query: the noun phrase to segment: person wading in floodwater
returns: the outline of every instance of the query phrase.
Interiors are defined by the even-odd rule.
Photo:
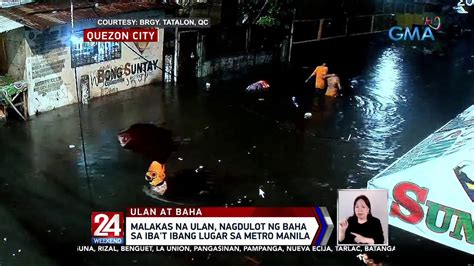
[[[327,76],[326,74],[327,82],[327,89],[325,95],[331,97],[335,98],[339,96],[339,92],[341,89],[340,81],[339,77],[335,74],[328,74]]]
[[[326,86],[325,77],[326,76],[328,72],[328,68],[326,63],[324,63],[321,65],[316,67],[315,69],[308,78],[307,77],[306,84],[313,76],[317,77],[315,79],[315,87],[317,92],[321,93],[325,90]]]
[[[321,65],[316,67],[314,71],[311,74],[306,80],[306,84],[314,75],[315,77],[315,91],[313,91],[313,95],[316,94],[317,98],[317,99],[316,103],[313,103],[317,106],[321,104],[320,103],[321,99],[323,99],[322,95],[324,95],[326,87],[326,81],[325,79],[328,72],[328,68],[326,62]]]

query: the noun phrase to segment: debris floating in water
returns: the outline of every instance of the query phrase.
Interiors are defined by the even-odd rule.
[[[312,113],[308,112],[304,114],[304,119],[310,119],[312,117]]]
[[[182,157],[178,157],[178,160],[183,161],[183,158]]]
[[[21,249],[18,249],[18,253],[21,253]]]
[[[4,239],[3,237],[3,241],[6,242],[7,240],[6,236]]]
[[[218,163],[221,163],[221,160],[219,158]]]
[[[204,128],[205,130],[209,129],[209,126],[207,126]]]
[[[296,97],[293,96],[292,98],[292,102],[297,109],[299,106],[297,102],[296,101]]]
[[[69,145],[69,148],[75,148],[75,145]]]
[[[203,167],[201,164],[196,170],[195,168],[195,172],[198,173],[200,169],[203,169]]]

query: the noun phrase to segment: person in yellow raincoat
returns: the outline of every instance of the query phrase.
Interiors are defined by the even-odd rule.
[[[153,161],[150,165],[145,177],[145,178],[153,188],[155,190],[161,195],[165,193],[167,188],[166,179],[165,165],[160,163],[156,161]]]
[[[339,90],[341,89],[340,81],[339,77],[335,74],[328,74],[327,76],[326,74],[327,82],[327,90],[325,94],[327,96],[336,98],[339,94]]]
[[[308,82],[311,78],[311,77],[315,76],[315,87],[319,92],[323,91],[326,87],[325,76],[326,76],[328,72],[328,68],[325,62],[321,65],[316,67],[315,69],[305,82]]]

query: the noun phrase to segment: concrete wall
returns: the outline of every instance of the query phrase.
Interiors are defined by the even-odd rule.
[[[258,53],[256,54],[251,54],[229,57],[217,58],[212,60],[201,62],[203,63],[198,64],[198,69],[197,73],[198,77],[215,76],[224,76],[224,74],[230,74],[233,72],[246,73],[254,67],[261,65],[270,63],[272,59],[272,53]]]
[[[28,111],[30,115],[40,112],[48,111],[66,105],[71,104],[77,101],[74,83],[74,76],[71,68],[70,51],[69,47],[70,29],[68,26],[58,26],[44,31],[39,31],[28,29],[25,32],[26,42],[25,46],[26,50],[26,74],[28,85]]]
[[[84,98],[80,90],[87,91],[88,98],[98,97],[136,87],[141,86],[162,80],[163,30],[159,30],[159,43],[120,43],[120,56],[116,59],[77,67],[75,72],[71,65],[70,26],[65,26],[57,26],[42,32],[30,29],[26,31],[26,77],[28,82],[29,114],[32,115],[38,112],[43,112],[77,102],[76,85],[79,90],[79,97]],[[103,49],[94,49],[99,52]],[[74,83],[77,76],[77,84]]]
[[[5,46],[7,57],[8,70],[7,73],[16,79],[24,79],[25,69],[25,59],[26,55],[25,48],[25,28],[19,28],[5,33]]]
[[[121,45],[121,58],[114,60],[92,65],[89,65],[77,68],[77,74],[78,82],[81,86],[89,80],[90,98],[98,97],[124,90],[145,85],[156,82],[162,81],[163,40],[164,30],[160,28],[159,33],[159,42],[147,43],[126,43]]]

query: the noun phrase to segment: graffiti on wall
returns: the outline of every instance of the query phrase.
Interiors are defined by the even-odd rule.
[[[50,93],[56,92],[62,89],[64,90],[62,75],[62,72],[64,68],[67,55],[67,50],[60,48],[47,54],[33,56],[27,59],[27,78],[30,84],[30,88],[35,93],[43,97]],[[63,97],[54,96],[53,99],[62,99]],[[66,95],[66,93],[61,93],[61,95]]]
[[[91,74],[92,85],[98,87],[104,88],[116,85],[122,83],[126,83],[125,85],[129,87],[135,86],[141,83],[146,82],[149,75],[156,70],[159,69],[158,59],[139,63],[127,63],[123,65],[117,66],[108,66],[102,67],[96,71]]]
[[[33,82],[33,87],[32,87],[34,92],[42,96],[46,96],[46,94],[47,94],[54,91],[60,90],[61,86],[63,83],[61,77],[55,77],[47,79]]]
[[[64,68],[67,54],[67,50],[63,49],[57,49],[49,54],[35,56],[30,58],[29,62],[31,66],[31,79],[35,79],[51,75],[60,73]]]
[[[29,86],[29,113],[32,114],[39,112],[47,111],[66,104],[69,101],[66,83],[68,83],[64,78],[64,71],[68,70],[69,51],[67,47],[68,32],[67,27],[57,27],[42,31],[38,31],[30,29],[26,31],[26,40],[31,52],[27,54],[26,64],[27,72],[27,78]]]

